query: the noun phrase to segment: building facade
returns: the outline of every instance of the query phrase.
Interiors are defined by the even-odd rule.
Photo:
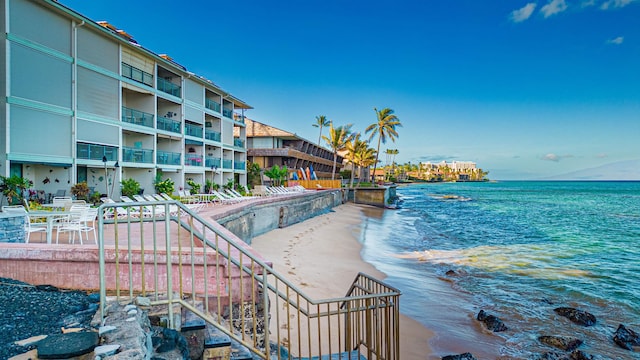
[[[247,151],[248,161],[256,163],[263,169],[270,168],[275,165],[286,166],[292,172],[299,169],[313,168],[318,178],[331,179],[333,167],[333,155],[332,151],[302,138],[292,133],[249,119],[245,119],[246,125]],[[344,157],[337,155],[336,174],[341,170]]]
[[[0,149],[0,176],[18,175],[34,182],[34,189],[51,193],[69,189],[76,183],[86,181],[90,188],[114,198],[120,197],[120,180],[135,178],[147,192],[154,192],[153,183],[156,176],[173,179],[177,189],[184,187],[187,178],[203,184],[207,179],[223,185],[231,180],[246,186],[246,134],[244,121],[245,111],[251,107],[217,86],[212,82],[189,71],[166,55],[159,55],[141,46],[130,35],[106,22],[95,22],[53,0],[3,0],[1,25],[7,34],[0,51],[4,78],[2,99]]]

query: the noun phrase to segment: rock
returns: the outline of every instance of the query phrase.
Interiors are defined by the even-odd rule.
[[[147,307],[151,305],[151,300],[147,297],[138,296],[135,301],[138,306],[145,306]]]
[[[464,354],[452,355],[448,355],[441,358],[443,360],[476,360],[476,358],[470,353],[462,353]]]
[[[496,316],[487,314],[484,310],[480,310],[477,316],[477,320],[482,321],[488,329],[494,332],[498,332],[505,331],[508,329],[500,319]]]
[[[633,350],[633,346],[640,346],[640,337],[634,330],[628,329],[622,324],[620,324],[614,335],[613,339],[616,344],[621,347],[628,350]]]
[[[450,276],[457,276],[458,274],[453,270],[448,270],[445,274],[445,275]]]
[[[99,331],[99,336],[103,336],[102,335],[113,331],[117,329],[117,327],[112,325],[107,325],[109,326],[103,326],[99,328],[98,333]]]
[[[51,335],[37,343],[38,359],[63,359],[78,356],[92,352],[98,344],[99,338],[97,332],[79,332],[63,334],[57,334]]]
[[[553,310],[559,315],[567,318],[573,322],[580,325],[585,326],[591,326],[595,325],[596,321],[596,317],[592,314],[578,309],[567,307],[558,307]]]
[[[107,345],[97,346],[94,350],[94,354],[97,356],[107,356],[112,355],[116,353],[120,347],[120,345],[114,344],[112,345]]]
[[[40,291],[54,292],[58,292],[60,290],[56,287],[51,285],[36,285],[35,288]]]
[[[575,350],[570,353],[559,353],[551,352],[545,353],[537,357],[536,359],[541,360],[592,360],[593,356],[588,355],[579,350]]]
[[[541,336],[537,339],[542,343],[562,350],[569,351],[573,351],[583,343],[583,341],[578,339],[569,337],[553,336]]]
[[[130,304],[124,307],[123,311],[128,312],[132,310],[135,310],[137,308],[136,305]]]

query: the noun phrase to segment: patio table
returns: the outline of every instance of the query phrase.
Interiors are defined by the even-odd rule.
[[[53,224],[55,220],[62,218],[71,214],[70,212],[66,211],[30,211],[28,214],[30,218],[35,219],[42,219],[42,218],[46,219],[47,227],[46,236],[47,244],[51,244],[52,236]]]

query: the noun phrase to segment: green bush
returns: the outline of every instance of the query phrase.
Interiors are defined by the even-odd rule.
[[[190,192],[191,195],[200,193],[201,184],[197,183],[192,179],[187,179],[187,185],[189,185],[191,187]]]
[[[134,195],[138,195],[140,191],[140,183],[136,180],[132,178],[128,178],[130,179],[125,179],[121,182],[122,188],[121,187],[121,192],[123,196],[131,197]]]
[[[89,186],[88,188],[87,182],[80,182],[71,187],[71,193],[79,200],[89,200],[88,198],[90,191]]]
[[[23,204],[23,195],[25,190],[33,186],[32,181],[24,178],[13,175],[14,176],[8,177],[0,176],[0,192],[6,197],[9,205]]]
[[[165,193],[171,196],[172,196],[175,188],[174,187],[174,182],[169,178],[162,180],[162,173],[157,173],[154,182],[154,186],[156,193]]]

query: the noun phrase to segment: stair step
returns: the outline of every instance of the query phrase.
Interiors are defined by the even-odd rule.
[[[364,355],[358,353],[358,351],[352,351],[350,352],[335,353],[329,355],[317,356],[309,358],[294,358],[294,360],[367,360]]]
[[[214,326],[209,324],[206,325],[206,330],[204,344],[205,349],[223,347],[227,346],[227,347],[231,346],[231,340],[229,336]]]
[[[206,321],[189,310],[184,308],[182,310],[182,323],[181,330],[182,332],[195,330],[199,330],[204,329],[206,325]],[[204,306],[200,303],[196,305],[196,308],[200,309]]]
[[[233,360],[253,360],[253,356],[251,351],[246,347],[237,341],[233,339],[231,339],[231,348],[230,359]]]

